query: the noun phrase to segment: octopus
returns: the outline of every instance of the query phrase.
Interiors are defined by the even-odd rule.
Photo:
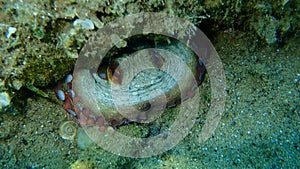
[[[193,96],[193,91],[203,80],[206,69],[201,59],[196,56],[189,48],[182,43],[170,38],[162,37],[157,38],[158,37],[136,37],[130,41],[126,48],[115,48],[109,52],[109,55],[105,57],[96,69],[91,68],[90,70],[83,69],[72,75],[67,75],[63,84],[59,85],[55,91],[59,99],[64,101],[63,108],[71,115],[77,117],[83,127],[90,125],[96,125],[100,126],[100,130],[104,130],[109,126],[116,126],[124,124],[131,121],[146,123],[155,119],[160,115],[165,108],[171,108],[175,107],[188,98]],[[179,72],[183,66],[187,66],[191,72],[183,71]],[[177,81],[183,81],[185,85],[180,90]],[[119,86],[126,84],[126,89],[122,89],[116,90]],[[196,85],[188,81],[193,78],[196,79]],[[171,75],[165,72],[176,72],[176,75]],[[116,101],[119,105],[116,109]],[[144,50],[146,49],[157,49],[155,50]],[[191,78],[189,74],[194,75]],[[142,70],[139,72],[134,70]],[[115,92],[111,92],[113,88]],[[122,97],[119,96],[121,92]]]
[[[165,108],[171,108],[175,107],[193,96],[195,91],[203,80],[206,70],[201,57],[199,57],[184,43],[174,38],[167,36],[148,33],[146,34],[141,33],[130,37],[122,37],[115,34],[103,34],[98,32],[90,39],[81,51],[72,75],[67,76],[65,82],[57,87],[55,91],[59,99],[64,101],[63,108],[70,114],[77,117],[82,127],[93,125],[99,126],[99,131],[105,131],[108,126],[116,126],[125,124],[134,121],[134,122],[147,123],[159,117]],[[107,41],[112,43],[106,45],[103,43]]]

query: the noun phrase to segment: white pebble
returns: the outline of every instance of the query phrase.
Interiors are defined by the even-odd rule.
[[[88,19],[76,19],[73,23],[74,26],[77,27],[82,27],[80,28],[88,30],[92,30],[94,29],[94,25],[92,21]]]
[[[57,90],[57,95],[58,99],[64,101],[65,99],[65,93],[61,90]]]
[[[0,109],[3,107],[8,106],[10,103],[11,98],[10,97],[8,94],[9,93],[3,92],[1,93],[0,94]]]
[[[8,27],[8,32],[6,34],[6,38],[11,38],[9,37],[17,31],[18,30],[14,27]]]

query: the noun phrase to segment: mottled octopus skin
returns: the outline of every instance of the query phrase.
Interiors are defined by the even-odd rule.
[[[154,117],[155,112],[163,110],[166,107],[173,107],[179,104],[183,101],[193,96],[195,85],[189,82],[189,79],[195,78],[198,86],[202,82],[205,70],[204,66],[200,59],[193,54],[187,47],[180,43],[173,43],[167,46],[160,46],[160,49],[167,50],[178,55],[181,60],[188,65],[194,76],[190,77],[186,74],[182,73],[184,83],[183,90],[180,92],[176,83],[172,78],[165,75],[156,70],[151,70],[140,73],[136,81],[133,80],[134,86],[147,86],[166,89],[163,90],[167,97],[159,95],[155,95],[152,97],[148,97],[151,92],[147,93],[143,87],[135,87],[137,93],[146,93],[144,94],[140,94],[140,97],[133,97],[133,91],[128,95],[132,94],[131,100],[125,104],[121,104],[121,109],[127,113],[123,114],[120,114],[116,107],[110,92],[111,85],[118,85],[118,83],[122,83],[127,80],[128,72],[127,73],[128,67],[138,67],[145,64],[141,62],[146,62],[152,67],[159,69],[165,64],[159,57],[156,59],[152,57],[144,60],[140,60],[141,63],[136,63],[136,61],[131,61],[129,65],[119,67],[118,70],[114,70],[118,75],[108,75],[110,80],[103,79],[98,76],[97,69],[87,69],[77,70],[73,78],[72,87],[76,94],[78,101],[74,103],[77,107],[72,109],[78,111],[75,113],[79,114],[82,113],[85,108],[92,112],[93,116],[98,117],[105,116],[105,121],[112,125],[117,125],[127,119],[131,121],[137,121],[141,122],[149,120],[149,114]],[[147,82],[148,77],[155,81],[160,82],[156,85],[149,85],[151,80],[151,79]],[[120,58],[116,59],[118,62],[122,62],[122,60],[131,59],[121,55]],[[161,78],[155,78],[156,73],[163,77]],[[161,104],[161,102],[165,98],[167,103]],[[151,106],[149,106],[149,100],[151,100]],[[95,122],[98,119],[94,118]],[[144,90],[137,90],[140,88]]]

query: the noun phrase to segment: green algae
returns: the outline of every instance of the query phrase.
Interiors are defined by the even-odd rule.
[[[32,85],[30,85],[26,87],[28,88],[28,89],[34,92],[43,97],[48,98],[49,97],[48,94],[47,94],[41,90]]]

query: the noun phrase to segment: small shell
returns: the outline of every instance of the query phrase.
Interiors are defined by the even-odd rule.
[[[65,83],[70,83],[72,81],[73,77],[71,74],[68,74],[65,79]]]
[[[61,90],[57,90],[57,96],[59,100],[64,101],[65,99],[65,93]]]
[[[60,136],[64,139],[69,140],[74,140],[75,137],[77,132],[77,126],[75,122],[71,121],[67,121],[65,122],[60,126],[59,131]]]

